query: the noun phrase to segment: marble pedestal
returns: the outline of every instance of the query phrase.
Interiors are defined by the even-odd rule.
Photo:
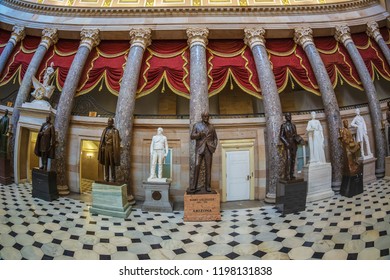
[[[369,158],[359,159],[363,166],[363,185],[373,182],[377,180],[375,173],[375,167],[376,159],[375,157],[371,157]]]
[[[10,175],[11,173],[10,159],[2,158],[0,156],[0,184],[7,185],[11,184],[12,183],[12,179]]]
[[[302,179],[296,179],[291,181],[279,180],[277,185],[276,192],[276,206],[283,214],[296,213],[294,212],[304,211],[306,207],[307,186],[307,182]]]
[[[127,200],[127,188],[126,184],[122,184],[103,182],[94,182],[92,185],[92,205],[89,210],[92,213],[123,218],[127,218],[131,211],[131,207]]]
[[[390,156],[389,156],[385,158],[385,175],[384,179],[386,180],[390,180]]]
[[[46,171],[36,168],[32,169],[32,197],[42,199],[46,201],[50,201],[58,199],[57,182],[57,175],[55,171]]]
[[[334,193],[331,187],[331,180],[332,176],[331,163],[314,163],[316,164],[311,164],[304,166],[303,170],[304,180],[307,181],[308,187],[307,196],[306,201],[308,202],[320,200],[332,197]]]
[[[141,208],[143,212],[144,211],[157,212],[172,212],[173,210],[172,204],[169,198],[169,190],[171,182],[166,180],[161,182],[151,181],[143,182],[143,187],[145,191],[145,200]]]
[[[215,191],[210,192],[212,193],[191,194],[185,193],[184,198],[184,221],[188,222],[189,221],[216,221],[221,220],[220,207],[220,194]]]

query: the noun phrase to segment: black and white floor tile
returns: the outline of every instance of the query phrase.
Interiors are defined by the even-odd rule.
[[[338,195],[326,200],[307,204],[306,211],[283,216],[272,204],[261,207],[222,211],[222,220],[218,222],[183,222],[183,211],[175,211],[171,213],[160,213],[144,212],[135,208],[127,219],[90,214],[89,209],[90,204],[79,200],[64,197],[52,202],[47,202],[31,197],[31,186],[27,184],[0,186],[0,259],[9,260],[34,259],[71,259],[106,260],[187,259],[328,259],[336,260],[373,259],[390,259],[390,182],[381,180],[366,186],[364,193],[349,199]]]

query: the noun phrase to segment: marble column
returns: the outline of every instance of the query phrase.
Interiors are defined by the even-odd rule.
[[[382,126],[382,115],[380,105],[375,88],[370,75],[364,62],[351,37],[349,27],[345,25],[343,26],[336,26],[335,38],[345,46],[357,70],[363,86],[366,95],[368,100],[368,105],[370,110],[371,124],[374,135],[376,152],[375,156],[377,157],[376,168],[375,172],[377,177],[380,178],[384,177],[385,167],[385,157],[386,153],[385,140],[381,130]]]
[[[333,87],[323,62],[314,44],[311,28],[301,27],[302,28],[295,28],[294,41],[303,48],[308,58],[315,75],[321,94],[321,96],[327,121],[330,157],[332,168],[332,187],[335,191],[339,191],[340,189],[342,179],[343,157],[343,152],[341,143],[338,138],[339,136],[339,129],[342,125],[341,118],[337,101]]]
[[[379,27],[377,23],[377,22],[374,21],[372,22],[367,23],[367,28],[366,32],[368,36],[372,38],[376,41],[385,57],[389,65],[390,65],[390,50],[386,43],[385,42],[380,32],[379,31]]]
[[[121,165],[117,175],[117,179],[127,183],[127,191],[130,196],[131,192],[130,186],[131,154],[131,147],[132,139],[134,114],[136,94],[144,51],[151,43],[151,29],[132,29],[130,32],[131,41],[130,42],[130,49],[120,87],[116,109],[115,118],[115,125],[119,131],[121,139]]]
[[[87,59],[92,49],[100,43],[99,33],[99,29],[82,29],[81,34],[81,42],[64,83],[57,109],[55,123],[54,123],[57,135],[56,158],[57,182],[57,188],[60,195],[65,195],[69,194],[69,188],[67,184],[67,159],[66,148],[68,131],[72,108],[73,108],[73,102],[82,73],[84,67]]]
[[[9,40],[0,57],[0,75],[1,75],[8,60],[14,48],[18,43],[20,41],[24,39],[25,35],[25,27],[23,26],[19,26],[15,25],[13,28],[13,31]]]
[[[189,108],[190,116],[190,122],[189,133],[191,133],[192,128],[195,123],[201,120],[201,116],[202,112],[209,112],[208,85],[207,71],[206,48],[208,41],[207,37],[210,31],[206,28],[188,28],[187,30],[188,44],[190,48],[190,110]],[[193,182],[193,176],[195,165],[195,141],[190,140],[189,147],[189,168],[190,166],[189,186],[192,186]]]
[[[246,28],[244,42],[251,48],[254,58],[260,83],[266,119],[266,141],[267,175],[267,185],[265,202],[275,203],[276,192],[276,188],[279,178],[281,167],[281,159],[278,151],[279,135],[281,125],[283,121],[282,118],[282,109],[274,75],[268,57],[267,51],[265,45],[265,30],[262,28]]]

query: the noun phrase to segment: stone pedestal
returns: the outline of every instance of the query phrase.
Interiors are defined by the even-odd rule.
[[[341,188],[340,190],[340,194],[347,197],[352,197],[359,194],[363,192],[363,174],[362,172],[358,173],[358,174],[350,176],[343,176]]]
[[[304,180],[307,181],[308,187],[307,196],[306,201],[308,202],[325,199],[333,196],[334,193],[331,187],[332,172],[330,163],[318,163],[314,164],[305,165],[303,169]]]
[[[152,182],[154,181],[143,182],[143,187],[145,191],[145,200],[141,208],[143,212],[144,211],[157,212],[172,212],[173,210],[172,204],[169,198],[169,190],[171,182],[165,179],[166,182]]]
[[[390,156],[389,156],[385,158],[385,175],[384,179],[386,180],[390,180]]]
[[[371,158],[366,158],[359,160],[362,163],[363,167],[363,185],[376,181],[375,168],[376,158],[374,157],[369,157]]]
[[[10,175],[11,173],[10,159],[2,158],[0,156],[0,184],[7,185],[11,184],[12,183],[12,179]]]
[[[298,179],[289,181],[279,180],[276,190],[276,206],[283,214],[296,213],[294,212],[304,211],[306,206],[307,186],[307,182],[302,179]]]
[[[127,218],[131,211],[131,207],[127,200],[127,184],[120,184],[104,182],[94,182],[92,185],[92,205],[89,209],[91,213],[99,214],[123,218]]]
[[[184,221],[190,222],[191,221],[216,221],[221,220],[220,207],[220,193],[214,191],[210,193],[198,194],[189,194],[186,192],[184,196]]]
[[[56,200],[58,198],[57,185],[57,175],[55,171],[46,171],[36,168],[32,169],[32,197],[42,199],[48,201]]]

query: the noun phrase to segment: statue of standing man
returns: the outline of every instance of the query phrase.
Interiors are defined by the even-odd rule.
[[[8,110],[5,110],[5,114],[4,115],[0,120],[0,157],[3,158],[7,158],[7,153],[8,139],[9,123]]]
[[[157,130],[157,135],[153,136],[152,141],[150,147],[151,162],[150,169],[150,175],[148,179],[148,180],[152,180],[156,178],[156,171],[155,173],[157,161],[158,163],[158,173],[157,177],[160,179],[162,178],[163,164],[164,160],[168,154],[168,144],[167,137],[163,135],[163,128],[159,127]]]
[[[51,122],[51,116],[47,116],[46,122],[42,124],[38,134],[36,143],[34,151],[35,155],[41,158],[41,164],[40,168],[47,172],[48,159],[55,159],[55,130],[54,126]]]
[[[357,108],[355,111],[356,112],[356,116],[354,118],[351,123],[351,126],[357,128],[356,135],[356,142],[360,143],[361,153],[361,157],[364,158],[369,158],[373,156],[371,152],[368,135],[367,134],[367,129],[366,124],[364,119],[360,114],[360,109]],[[365,144],[366,151],[366,155],[365,156],[364,151],[363,144]]]

